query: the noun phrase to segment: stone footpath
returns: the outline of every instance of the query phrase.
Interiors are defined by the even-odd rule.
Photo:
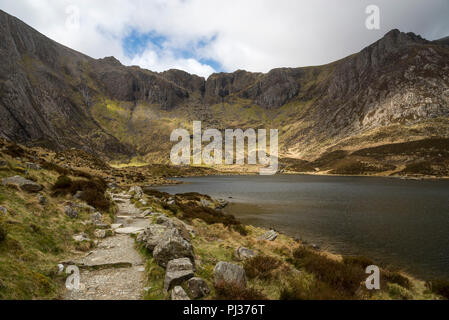
[[[64,297],[65,300],[138,300],[142,298],[144,292],[145,278],[145,262],[141,255],[135,250],[135,240],[129,235],[141,233],[151,222],[142,216],[141,211],[130,202],[131,196],[124,194],[116,194],[111,196],[118,206],[118,211],[116,223],[111,226],[114,231],[114,235],[104,239],[99,242],[96,248],[85,256],[73,262],[66,262],[65,265],[74,264],[80,268],[80,291],[73,291],[66,290]]]

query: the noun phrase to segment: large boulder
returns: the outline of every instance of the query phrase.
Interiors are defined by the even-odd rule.
[[[2,180],[2,184],[6,186],[10,186],[18,188],[24,191],[32,193],[36,193],[42,190],[43,188],[41,185],[33,181],[24,178],[20,176],[15,176],[11,177],[5,178]]]
[[[239,286],[246,287],[246,274],[244,269],[240,266],[232,263],[220,261],[215,267],[214,270],[214,277],[215,283],[223,282],[232,283]]]
[[[152,252],[159,243],[163,238],[165,233],[169,230],[166,226],[160,225],[151,225],[143,231],[137,238],[137,242],[142,242],[145,248]]]
[[[156,219],[156,223],[160,225],[164,226],[170,229],[175,229],[178,231],[179,235],[183,237],[185,240],[190,241],[190,232],[186,224],[180,220],[176,218],[168,218],[167,216],[163,215],[159,215]]]
[[[172,291],[171,296],[171,300],[190,300],[190,299],[184,290],[181,286],[175,286],[173,290]]]
[[[165,268],[170,260],[181,258],[189,258],[194,265],[194,258],[193,247],[191,243],[182,237],[176,229],[169,229],[164,235],[155,248],[153,252],[153,256],[157,264]]]
[[[169,261],[167,265],[165,278],[164,283],[164,290],[167,292],[175,286],[180,285],[185,281],[193,277],[194,275],[193,267],[192,263],[189,258],[182,258]]]
[[[251,258],[255,256],[256,254],[254,251],[249,249],[245,247],[240,247],[236,249],[235,254],[236,258],[239,260],[246,260]]]
[[[210,293],[210,289],[206,282],[206,281],[201,278],[197,277],[193,277],[187,281],[187,285],[189,294],[192,299],[197,299],[206,296]]]

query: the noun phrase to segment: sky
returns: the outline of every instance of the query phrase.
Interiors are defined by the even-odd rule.
[[[268,0],[72,0],[0,0],[0,9],[15,16],[55,41],[95,58],[114,56],[126,65],[133,65],[159,72],[174,68],[205,77],[215,72],[232,72],[239,69],[256,72],[266,72],[277,67],[297,67],[326,64],[359,51],[380,38],[389,31],[396,28],[404,32],[414,32],[430,40],[449,36],[449,0],[443,0]],[[368,5],[376,5],[379,10],[378,29],[367,28],[365,20],[371,20],[373,12],[366,13]]]

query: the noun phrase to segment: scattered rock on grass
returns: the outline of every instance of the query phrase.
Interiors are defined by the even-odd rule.
[[[47,198],[41,194],[38,194],[37,197],[37,199],[40,205],[44,205],[43,206],[47,204]]]
[[[272,229],[256,239],[261,240],[273,241],[278,237],[278,233]]]
[[[71,205],[68,205],[64,206],[64,213],[71,218],[76,218],[78,217],[78,213]]]
[[[78,234],[73,236],[73,239],[77,242],[81,242],[88,241],[92,240],[86,235],[88,234],[83,233],[82,234]]]
[[[222,282],[223,281],[229,283],[233,283],[239,286],[246,287],[246,274],[244,269],[240,266],[229,262],[225,262],[221,261],[222,262],[218,262],[214,269],[214,279],[216,283]]]
[[[256,255],[254,251],[245,247],[238,247],[235,252],[235,256],[240,260],[246,260],[251,258],[255,256]]]
[[[8,212],[7,208],[6,208],[2,206],[0,206],[0,213],[6,215]]]
[[[10,186],[18,188],[24,191],[32,193],[36,193],[42,190],[43,188],[41,185],[33,181],[24,178],[20,176],[15,176],[11,177],[5,178],[2,180],[2,184],[6,186]]]
[[[192,299],[196,299],[207,296],[210,292],[209,286],[207,285],[206,281],[201,278],[197,277],[193,277],[187,281],[188,290],[189,294]]]
[[[98,229],[94,231],[94,236],[99,239],[102,239],[106,237],[106,230],[102,229]]]

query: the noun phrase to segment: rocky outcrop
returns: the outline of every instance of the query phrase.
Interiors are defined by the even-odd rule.
[[[446,39],[430,42],[414,34],[392,30],[381,39],[357,53],[328,65],[302,68],[278,68],[265,74],[242,71],[212,74],[207,80],[176,69],[158,73],[136,67],[126,67],[113,57],[96,60],[54,42],[5,12],[0,11],[0,125],[0,135],[13,141],[57,149],[73,147],[111,158],[152,153],[166,153],[172,145],[166,142],[172,128],[157,113],[148,110],[162,109],[178,120],[202,120],[210,127],[223,128],[236,125],[236,110],[243,113],[237,117],[242,124],[249,124],[253,127],[269,127],[273,123],[282,123],[281,153],[312,162],[327,151],[331,152],[341,147],[354,148],[367,142],[381,144],[429,138],[435,135],[445,138],[449,137],[449,96],[448,92],[449,50]],[[93,111],[98,106],[115,115],[106,115],[103,122]],[[107,108],[111,101],[118,106],[117,114]],[[247,114],[245,108],[257,108],[257,117],[252,117],[253,111]],[[216,109],[221,104],[230,104],[231,108]],[[374,134],[373,142],[365,134]],[[150,122],[153,130],[147,130]]]
[[[43,188],[40,184],[36,183],[35,182],[24,178],[20,176],[15,176],[11,177],[5,178],[2,181],[2,185],[14,187],[20,189],[20,190],[32,193],[36,193],[42,190]]]

